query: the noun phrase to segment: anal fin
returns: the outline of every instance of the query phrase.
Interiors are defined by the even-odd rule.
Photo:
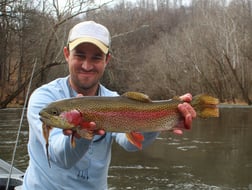
[[[131,143],[137,147],[137,148],[141,150],[142,148],[142,141],[144,141],[144,137],[141,133],[137,132],[129,132],[131,133],[126,133],[126,136],[130,143]]]

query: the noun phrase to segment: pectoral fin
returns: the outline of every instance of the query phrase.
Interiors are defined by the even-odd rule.
[[[70,138],[71,138],[71,145],[74,149],[76,146],[76,144],[74,134],[72,134]]]
[[[45,139],[46,143],[46,154],[49,166],[50,167],[51,167],[50,163],[49,150],[48,151],[49,145],[49,138],[50,130],[53,128],[43,123],[42,125],[43,135]]]
[[[144,140],[144,136],[140,133],[136,132],[132,132],[130,133],[126,133],[126,136],[130,143],[131,143],[137,147],[137,148],[141,150],[142,148],[142,141]]]

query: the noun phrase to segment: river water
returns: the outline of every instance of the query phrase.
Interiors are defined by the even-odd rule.
[[[113,146],[112,160],[108,178],[110,190],[140,189],[157,190],[189,190],[199,189],[214,190],[252,190],[252,107],[229,106],[220,108],[220,118],[206,119],[208,120],[196,119],[193,124],[193,129],[189,131],[185,131],[183,135],[176,135],[169,132],[163,132],[157,140],[149,147],[143,151],[132,153],[126,152],[115,143]],[[0,157],[10,163],[12,156],[22,111],[21,109],[2,109],[0,112]],[[28,140],[28,128],[26,119],[24,119],[21,130],[15,159],[14,166],[24,171],[28,163],[28,158],[26,145]]]

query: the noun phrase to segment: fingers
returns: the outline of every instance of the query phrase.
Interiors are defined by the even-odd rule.
[[[96,123],[94,122],[82,122],[81,125],[75,128],[71,129],[67,129],[63,130],[63,134],[69,136],[73,135],[74,137],[79,138],[84,138],[90,140],[95,136],[93,135],[104,135],[105,133],[106,132],[102,129],[97,129],[96,127]]]
[[[101,129],[95,130],[89,130],[85,129],[77,128],[76,133],[76,135],[78,135],[82,138],[89,139],[87,140],[92,140],[95,134],[96,135],[104,135],[105,133],[105,131]]]
[[[81,138],[81,136],[75,131],[71,129],[65,129],[64,131],[63,129],[63,134],[67,136],[71,136],[72,135],[77,138]]]
[[[182,133],[184,132],[180,129],[174,128],[172,132],[175,134],[180,135],[184,134]]]
[[[178,108],[184,118],[184,128],[189,129],[191,128],[192,124],[192,120],[196,117],[196,113],[192,106],[189,103],[185,102],[183,103],[178,105]]]
[[[101,129],[100,129],[93,132],[97,135],[101,135],[101,136],[105,134],[105,130]]]
[[[179,97],[180,99],[181,100],[185,102],[191,102],[192,98],[192,95],[189,93],[187,93]]]
[[[89,139],[87,140],[92,140],[95,134],[94,135],[94,131],[89,130],[85,129],[77,128],[76,132],[78,136],[79,135],[81,138]]]
[[[63,134],[67,136],[69,136],[73,134],[73,131],[70,129],[65,129],[64,131],[63,129]]]

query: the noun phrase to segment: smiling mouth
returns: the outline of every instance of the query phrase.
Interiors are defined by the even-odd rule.
[[[80,75],[89,76],[93,76],[95,74],[92,72],[93,73],[89,72],[81,72]]]

